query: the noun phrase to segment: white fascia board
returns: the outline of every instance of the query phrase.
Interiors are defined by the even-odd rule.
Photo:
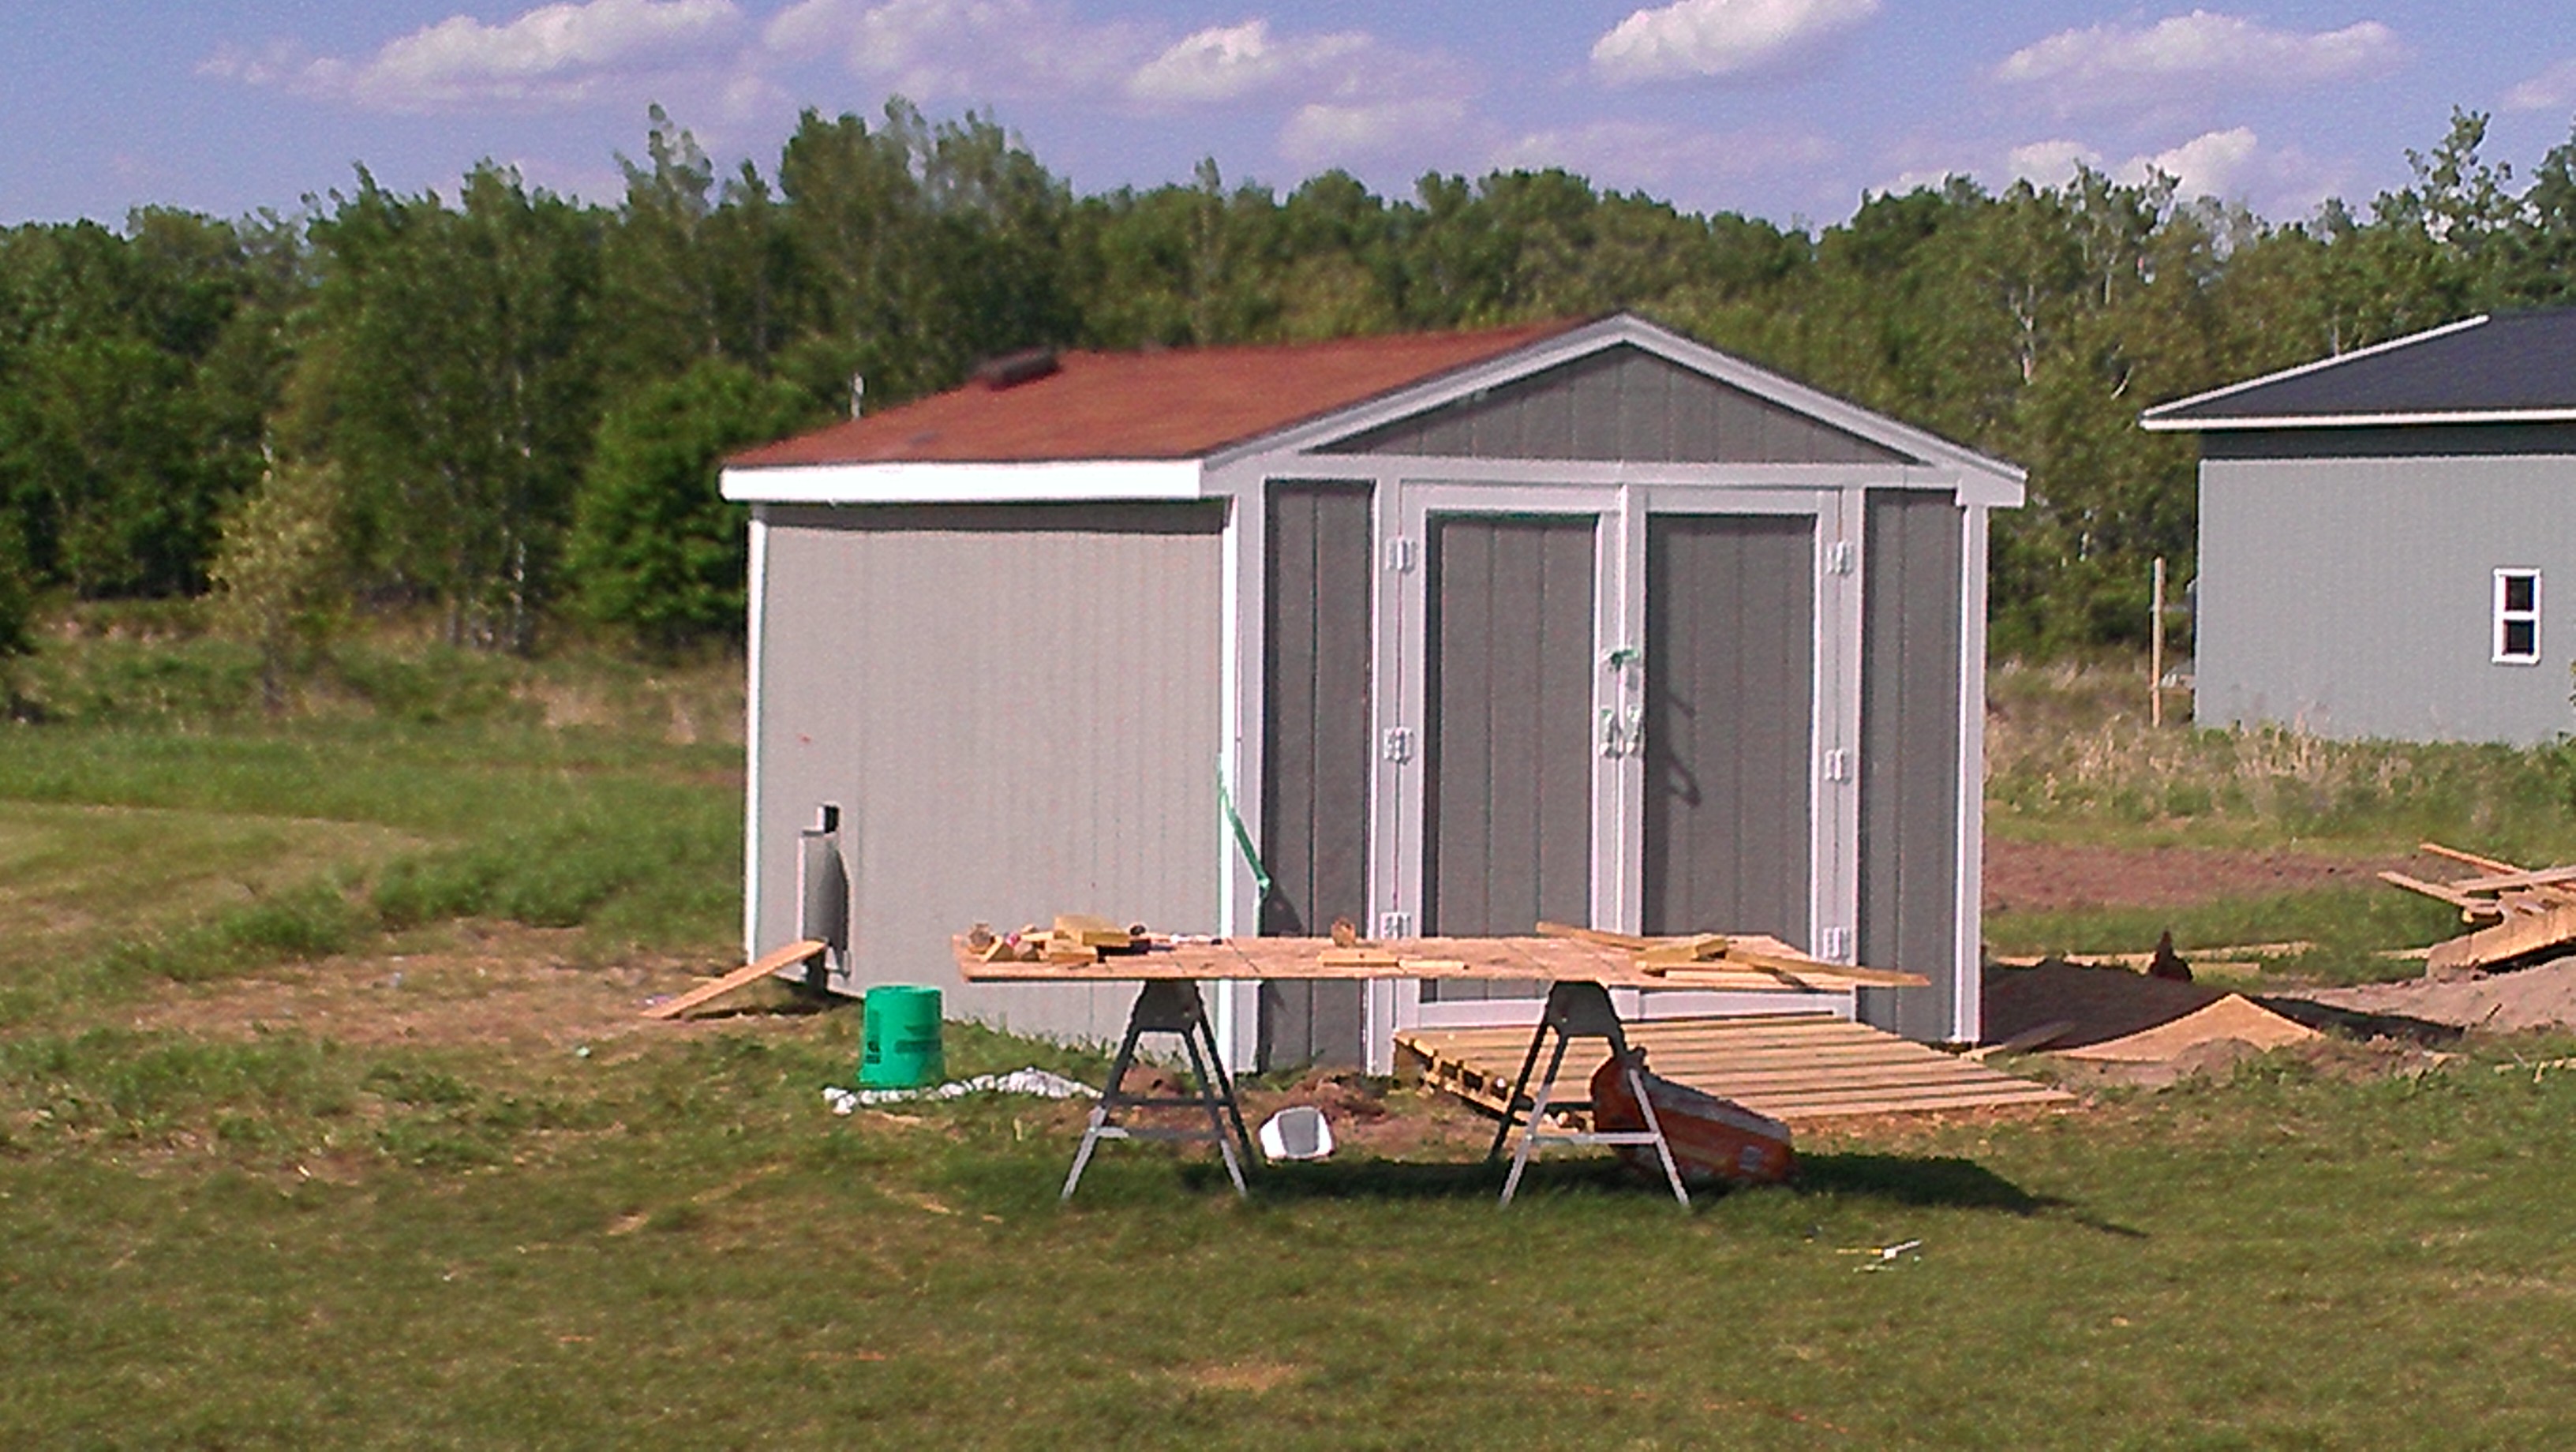
[[[2487,424],[2576,422],[2576,408],[2553,408],[2473,411],[2224,417],[2182,420],[2141,417],[2141,430],[2152,432],[2212,432],[2410,426],[2445,424],[2481,425]]]
[[[732,501],[792,504],[904,504],[1175,500],[1202,498],[1203,463],[1200,459],[1088,460],[992,463],[876,463],[727,468],[721,472],[722,497]]]
[[[1256,454],[1302,453],[1624,343],[1896,451],[1966,474],[1984,475],[2018,485],[2026,479],[2025,471],[1689,340],[1633,314],[1619,314],[1540,341],[1425,384],[1234,446],[1213,456],[1212,463],[1228,463]]]
[[[2175,421],[2166,417],[2170,413],[2416,344],[2489,323],[2490,315],[2480,314],[2462,320],[2370,346],[2316,360],[2149,408],[2141,414],[2141,425],[2149,431],[2184,431],[2209,427],[2316,426],[2282,422],[2224,424],[2214,421]]]

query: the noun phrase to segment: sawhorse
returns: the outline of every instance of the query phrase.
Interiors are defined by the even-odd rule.
[[[1500,1154],[1521,1107],[1540,1054],[1552,1032],[1556,1042],[1534,1097],[1529,1098],[1526,1124],[1499,1201],[1509,1205],[1535,1146],[1541,1142],[1592,1145],[1653,1145],[1674,1197],[1686,1207],[1691,1203],[1635,1058],[1629,1048],[1615,1007],[1603,985],[1586,981],[1560,981],[1553,985],[1488,1154],[1489,1162]],[[1553,1093],[1569,1042],[1576,1037],[1605,1039],[1641,1110],[1646,1126],[1643,1131],[1553,1130],[1543,1127],[1548,1109],[1594,1111],[1587,1084],[1582,1099],[1555,1099]]]
[[[1215,1143],[1237,1194],[1248,1196],[1242,1165],[1251,1157],[1251,1145],[1230,1078],[1202,1006],[1197,983],[1183,980],[1152,980],[1143,984],[1133,1005],[1126,1032],[1059,1197],[1070,1200],[1097,1145],[1103,1140],[1128,1139]],[[1197,1083],[1198,1093],[1185,1097],[1125,1094],[1124,1078],[1133,1064],[1140,1036],[1151,1033],[1179,1037]],[[1193,1108],[1205,1111],[1207,1127],[1131,1126],[1118,1121],[1122,1109]]]

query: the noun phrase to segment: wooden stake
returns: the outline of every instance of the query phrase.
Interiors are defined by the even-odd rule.
[[[2151,712],[2151,726],[2161,728],[2163,719],[2162,692],[2165,617],[2166,611],[2165,599],[2167,569],[2164,557],[2156,557],[2153,562],[2152,576],[2150,680]]]

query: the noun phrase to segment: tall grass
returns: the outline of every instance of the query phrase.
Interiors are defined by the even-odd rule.
[[[2321,840],[2377,850],[2431,836],[2500,855],[2558,859],[2576,852],[2575,747],[2333,740],[2285,728],[2206,730],[2179,723],[2152,729],[2145,719],[2142,676],[2097,665],[2006,666],[1992,676],[1987,736],[1989,821],[2000,830],[2034,836],[2186,837],[2207,844]]]

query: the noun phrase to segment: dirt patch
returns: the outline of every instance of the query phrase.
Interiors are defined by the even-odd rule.
[[[2576,958],[2562,958],[2536,967],[2441,980],[2416,979],[2343,988],[2299,990],[2276,995],[2349,1014],[2413,1022],[2455,1029],[2504,1033],[2576,1029]]]
[[[2415,858],[2338,858],[2274,850],[2254,851],[2165,846],[2139,848],[2018,842],[1990,839],[1984,844],[1984,906],[1989,914],[2128,907],[2187,907],[2215,901],[2264,897],[2331,887],[2370,885],[2381,869],[2407,870]]]
[[[1313,1074],[1285,1091],[1244,1087],[1238,1095],[1248,1124],[1255,1129],[1277,1110],[1293,1105],[1310,1105],[1323,1111],[1336,1141],[1336,1157],[1355,1152],[1390,1159],[1479,1159],[1491,1142],[1496,1121],[1456,1098],[1416,1085],[1401,1085],[1352,1073],[1324,1071]]]
[[[413,953],[331,959],[272,970],[264,976],[175,989],[131,1014],[132,1027],[234,1038],[287,1029],[357,1044],[486,1045],[533,1051],[603,1043],[646,1031],[661,1036],[695,1031],[690,1024],[649,1021],[638,1016],[647,1003],[702,982],[708,961],[663,954],[639,954],[602,963],[575,958],[580,931],[480,925],[458,929],[451,943]],[[790,991],[758,984],[739,995],[744,1003],[761,1003]]]

